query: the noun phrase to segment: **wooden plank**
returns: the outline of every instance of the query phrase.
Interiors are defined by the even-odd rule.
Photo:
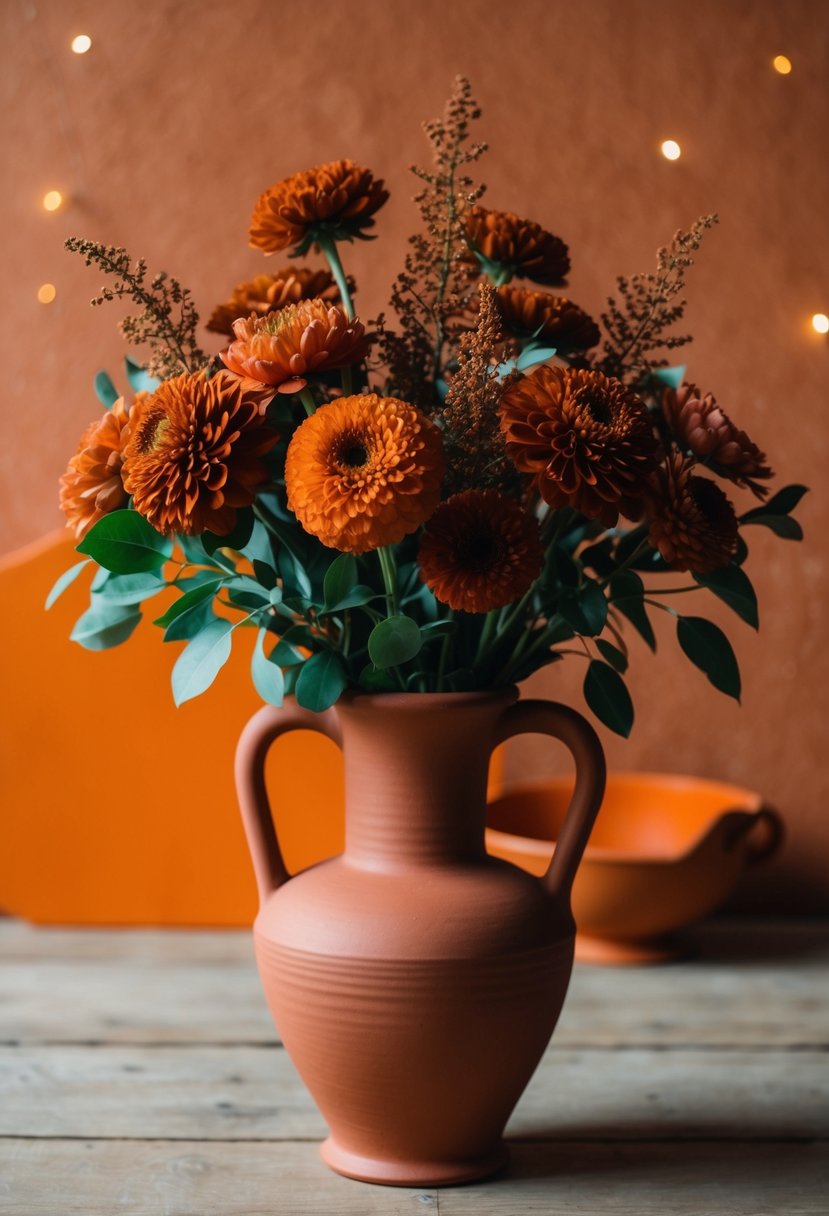
[[[326,1132],[324,1123],[283,1049],[107,1046],[103,1047],[33,1045],[0,1051],[0,1135],[213,1139],[321,1139]],[[507,1133],[515,1138],[601,1140],[717,1138],[727,1140],[829,1138],[829,1072],[825,1053],[773,1051],[574,1051],[555,1048],[547,1053],[513,1117]]]
[[[127,1216],[403,1216],[433,1211],[445,1216],[597,1216],[701,1216],[825,1216],[829,1179],[829,1155],[824,1144],[770,1144],[759,1153],[754,1145],[702,1143],[680,1144],[617,1144],[515,1145],[510,1170],[500,1177],[478,1184],[435,1191],[373,1187],[338,1178],[320,1164],[314,1144],[194,1143],[18,1140],[0,1142],[0,1199],[17,1216],[110,1216],[116,1211]]]
[[[14,922],[0,923],[0,1041],[135,1042],[274,1042],[278,1038],[262,997],[248,933],[32,930]],[[726,1046],[823,1046],[829,1043],[829,925],[762,925],[713,925],[700,934],[700,957],[668,966],[630,969],[577,966],[554,1042],[569,1047]]]
[[[141,1216],[417,1216],[438,1210],[435,1191],[367,1186],[336,1176],[321,1163],[315,1144],[257,1144],[15,1140],[0,1142],[0,1208],[18,1216]]]

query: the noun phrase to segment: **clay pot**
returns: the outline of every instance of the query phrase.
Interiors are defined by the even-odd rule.
[[[610,774],[605,798],[573,887],[572,903],[577,926],[576,959],[593,963],[630,964],[658,962],[680,956],[685,951],[672,934],[714,910],[730,894],[744,870],[774,855],[781,843],[784,829],[779,815],[763,804],[758,793],[727,784],[673,774]],[[490,803],[486,845],[492,853],[540,875],[550,863],[569,799],[571,782],[564,778],[518,787]]]
[[[421,1186],[465,1181],[495,1171],[507,1160],[502,1132],[554,1029],[570,978],[574,931],[569,899],[572,880],[600,803],[604,785],[604,761],[596,734],[574,710],[542,701],[517,702],[515,689],[487,693],[354,695],[320,716],[294,706],[263,709],[250,721],[239,743],[237,785],[261,900],[254,928],[256,955],[266,996],[286,1048],[331,1129],[321,1154],[334,1171],[366,1181]],[[561,738],[574,754],[577,769],[576,788],[563,822],[555,858],[539,879],[486,853],[484,843],[487,771],[491,749],[508,737],[529,731]],[[275,737],[295,729],[321,730],[344,748],[346,795],[346,851],[289,879],[277,843],[263,778],[265,755]]]

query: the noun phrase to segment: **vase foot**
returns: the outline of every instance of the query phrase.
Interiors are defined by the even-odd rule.
[[[364,1182],[395,1186],[442,1186],[466,1183],[492,1174],[503,1168],[509,1160],[509,1148],[501,1141],[492,1152],[480,1157],[455,1161],[401,1161],[366,1156],[344,1149],[330,1136],[320,1147],[321,1157],[330,1168],[341,1175]]]
[[[623,966],[651,965],[675,960],[686,956],[687,951],[679,942],[669,938],[647,941],[627,941],[599,938],[578,933],[576,938],[575,955],[575,962],[598,965]]]

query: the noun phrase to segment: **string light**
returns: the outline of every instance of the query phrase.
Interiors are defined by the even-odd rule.
[[[772,61],[772,66],[777,73],[783,75],[789,75],[792,71],[792,64],[790,59],[784,55],[776,55]]]
[[[63,197],[60,191],[56,190],[50,190],[43,196],[42,205],[45,210],[49,212],[53,212],[59,209],[63,202]]]
[[[829,333],[829,316],[822,313],[815,313],[811,319],[811,325],[815,332],[822,335]]]
[[[43,283],[38,289],[37,294],[37,298],[40,303],[45,304],[51,303],[55,300],[57,293],[55,285],[51,283]]]
[[[673,140],[664,140],[661,145],[661,151],[663,156],[667,159],[673,161],[678,160],[681,155],[681,149],[679,144]]]
[[[90,49],[92,45],[92,40],[87,34],[80,34],[73,38],[70,45],[72,51],[76,54],[81,55],[87,53]]]

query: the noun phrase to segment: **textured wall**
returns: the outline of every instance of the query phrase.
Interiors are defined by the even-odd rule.
[[[742,710],[718,695],[678,656],[670,630],[662,630],[659,662],[634,643],[633,689],[639,716],[632,741],[608,745],[615,766],[697,771],[756,786],[784,810],[792,829],[786,857],[753,888],[778,907],[826,907],[829,858],[824,729],[827,660],[819,629],[826,593],[825,542],[826,392],[829,346],[807,328],[812,311],[829,311],[826,238],[829,6],[822,0],[516,0],[504,5],[472,0],[394,0],[295,5],[276,0],[1,1],[6,181],[0,204],[5,241],[4,331],[10,356],[1,400],[4,442],[0,451],[0,552],[56,527],[55,482],[82,429],[98,409],[89,389],[92,370],[118,367],[123,351],[113,325],[117,313],[86,308],[99,280],[60,248],[69,232],[128,246],[191,284],[205,312],[235,282],[262,267],[262,258],[246,247],[246,224],[257,192],[294,169],[345,154],[383,174],[394,193],[377,226],[382,241],[348,250],[348,267],[361,281],[357,307],[367,316],[382,306],[413,220],[407,164],[425,155],[419,120],[438,114],[455,72],[470,74],[485,113],[481,131],[493,149],[483,166],[490,205],[525,213],[561,233],[573,251],[572,296],[590,310],[599,310],[616,273],[650,268],[655,247],[703,211],[718,210],[722,218],[692,274],[688,323],[696,336],[690,368],[768,452],[782,479],[808,481],[815,489],[800,512],[810,538],[802,549],[755,530],[749,570],[761,593],[762,628],[758,637],[724,610],[712,614],[729,628],[746,675]],[[580,671],[562,667],[537,679],[537,687],[578,703]],[[50,187],[66,192],[68,206],[48,216],[38,202]],[[666,136],[679,139],[685,155],[671,165],[656,150]],[[790,55],[795,71],[786,79],[772,72],[769,60],[780,51]],[[69,38],[88,32],[95,44],[85,57],[69,53]],[[45,307],[34,296],[44,280],[57,285],[57,300]],[[530,743],[515,764],[538,766],[538,749]]]

